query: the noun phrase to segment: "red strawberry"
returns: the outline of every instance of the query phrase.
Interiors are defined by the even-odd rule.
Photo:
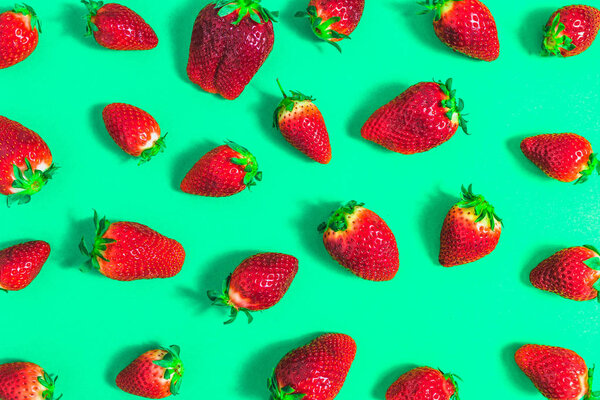
[[[594,247],[587,245],[586,246],[572,247],[561,250],[543,261],[530,272],[530,280],[532,285],[542,290],[553,292],[563,297],[570,299],[579,301],[590,300],[598,297],[600,302],[600,298],[596,283],[600,277],[600,256],[598,252]]]
[[[173,277],[180,272],[184,262],[185,254],[183,247],[175,240],[166,237],[144,225],[132,222],[116,222],[112,223],[103,218],[99,220],[96,212],[94,212],[94,222],[96,230],[96,235],[92,250],[86,250],[84,238],[82,238],[79,248],[83,254],[91,259],[91,265],[109,278],[121,281]]]
[[[16,122],[0,115],[0,193],[8,196],[7,201],[9,206],[15,202],[22,204],[29,202],[32,195],[40,191],[58,168],[52,163],[52,156],[50,150],[41,137],[31,130]]]
[[[187,73],[191,81],[210,93],[217,93],[229,100],[235,99],[240,95],[270,54],[274,43],[274,35],[272,22],[278,14],[270,12],[259,4],[260,0],[218,0],[204,7],[200,12],[195,22],[191,40]]]
[[[313,104],[314,99],[299,92],[292,91],[292,96],[288,97],[278,80],[277,81],[284,97],[274,112],[274,127],[278,128],[286,140],[293,146],[312,159],[323,164],[328,164],[331,159],[331,148],[328,134],[322,114],[317,107]]]
[[[543,134],[523,139],[521,143],[521,149],[524,155],[549,176],[563,182],[567,182],[584,183],[590,176],[596,169],[600,174],[600,167],[596,154],[592,154],[592,148],[590,143],[583,137],[572,133],[562,133],[560,134]]]
[[[17,4],[12,11],[6,12],[0,14],[0,69],[6,68],[16,64],[24,60],[32,54],[38,43],[38,37],[41,32],[41,24],[33,8],[25,4]]]
[[[184,367],[179,355],[181,350],[176,344],[169,347],[147,351],[133,361],[116,376],[116,385],[122,390],[128,393],[146,398],[159,399],[178,394],[184,373]]]
[[[441,231],[439,261],[442,266],[449,267],[470,263],[476,261],[492,252],[495,248],[499,240],[502,228],[501,220],[496,214],[493,206],[486,201],[483,196],[473,194],[471,184],[468,189],[462,186],[461,201],[452,207],[445,218]]]
[[[528,376],[539,391],[547,398],[553,400],[581,400],[585,395],[585,399],[596,399],[597,394],[592,395],[590,386],[592,374],[590,368],[590,375],[584,360],[575,352],[564,348],[541,345],[527,344],[518,349],[515,354],[515,360],[520,369]]]
[[[341,52],[341,48],[337,42],[343,39],[350,39],[349,35],[355,30],[361,19],[365,4],[365,0],[310,0],[307,10],[296,13],[296,17],[308,17],[310,21],[314,34],[319,38],[331,44]]]
[[[568,57],[580,54],[589,48],[595,39],[600,28],[600,10],[590,6],[584,5],[569,5],[558,10],[552,14],[544,29],[544,39],[542,45],[542,54]]]
[[[378,144],[390,150],[404,154],[413,154],[427,151],[442,144],[451,138],[456,132],[459,126],[467,133],[466,121],[461,115],[464,105],[463,100],[455,98],[455,90],[451,89],[452,79],[448,79],[446,83],[438,82],[423,82],[412,86],[390,102],[377,110],[367,121],[362,128],[362,137]]]
[[[358,203],[354,200],[336,210],[330,217],[327,223],[322,223],[318,228],[323,234],[323,241],[326,249],[333,258],[343,266],[361,278],[373,281],[383,281],[392,280],[399,268],[399,258],[398,249],[394,235],[384,220],[372,211],[363,207],[363,203]]]
[[[89,0],[81,0],[86,6],[89,12],[86,35],[93,35],[98,44],[106,48],[116,50],[147,50],[155,48],[158,44],[158,39],[156,34],[150,25],[146,23],[142,17],[130,9],[122,5],[114,3],[105,4],[101,1]]]
[[[43,241],[31,241],[20,244],[4,249],[0,251],[0,289],[14,291],[20,290],[28,286],[36,277],[49,256],[50,252],[50,248],[49,244]]]
[[[268,383],[268,387],[271,392],[271,400],[289,400],[293,399],[314,400],[333,400],[337,395],[342,387],[356,354],[356,344],[350,336],[344,334],[328,333],[318,337],[309,343],[287,353],[275,368],[273,376]]]
[[[231,307],[229,320],[224,323],[229,324],[235,320],[239,311],[245,312],[249,324],[254,319],[249,312],[269,309],[279,302],[288,290],[298,270],[298,261],[294,256],[277,253],[260,253],[244,260],[225,281],[221,291],[208,291],[208,296],[214,305]]]
[[[181,184],[181,190],[187,193],[212,197],[222,197],[234,195],[249,187],[256,185],[255,181],[262,181],[262,172],[258,171],[258,165],[254,156],[245,148],[233,142],[226,142],[227,144],[218,147],[205,154],[192,168],[186,175]]]
[[[440,40],[449,47],[458,52],[474,58],[486,61],[492,61],[497,59],[499,55],[499,40],[495,21],[489,9],[479,0],[426,0],[418,3],[429,9],[423,12],[434,11],[434,19],[433,24],[435,33]]]
[[[164,151],[165,145],[164,140],[161,136],[160,126],[152,116],[140,108],[131,105],[120,103],[112,103],[105,107],[103,111],[103,116],[104,122],[109,133],[118,146],[127,153],[135,157],[140,157],[140,164],[151,160],[151,158],[160,152]]]
[[[54,397],[55,383],[57,377],[52,377],[39,366],[33,363],[27,362],[14,362],[0,365],[0,399],[5,400],[57,400],[63,396]]]
[[[458,400],[458,386],[456,382],[456,376],[452,374],[445,374],[439,370],[428,367],[419,367],[411,370],[400,376],[398,380],[391,385],[386,393],[386,400]]]

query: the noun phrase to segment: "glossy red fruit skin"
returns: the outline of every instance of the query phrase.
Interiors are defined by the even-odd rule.
[[[356,343],[350,336],[343,334],[330,333],[319,336],[309,343],[286,354],[274,370],[274,383],[279,389],[289,386],[294,389],[294,393],[305,394],[302,400],[332,400],[337,396],[343,385],[356,354]]]
[[[530,272],[530,281],[532,285],[539,289],[555,293],[565,298],[579,301],[583,301],[595,299],[598,295],[598,291],[593,286],[600,277],[600,271],[590,268],[583,262],[599,256],[596,252],[586,247],[579,246],[565,249],[559,251],[543,261]]]
[[[96,15],[91,17],[91,22],[99,29],[93,32],[94,37],[98,44],[106,48],[116,50],[147,50],[155,48],[158,44],[158,38],[151,26],[144,21],[144,19],[132,10],[122,5],[114,3],[110,3],[103,6],[98,10]]]
[[[140,157],[143,151],[152,148],[161,135],[160,126],[150,114],[139,108],[128,104],[118,103],[113,103],[106,106],[103,110],[103,119],[108,132],[117,145],[125,152],[135,157]]]
[[[170,384],[170,380],[164,379],[165,368],[156,365],[153,361],[162,360],[167,353],[167,351],[160,349],[154,349],[146,352],[137,358],[118,374],[116,378],[116,385],[122,390],[126,392],[137,396],[154,399],[158,399],[167,397],[171,395]]]
[[[24,60],[32,54],[38,44],[39,34],[37,26],[31,26],[31,16],[10,11],[12,12],[5,12],[0,14],[0,69],[6,68],[14,65]]]
[[[14,362],[0,365],[0,398],[3,400],[43,400],[42,393],[46,388],[38,381],[38,377],[44,377],[44,370],[39,366],[33,363],[27,362]],[[49,399],[53,398],[50,395]]]
[[[194,25],[190,47],[187,73],[190,80],[209,93],[216,93],[229,100],[238,98],[271,53],[274,42],[274,35],[273,26],[270,20],[261,24],[254,21],[247,15],[236,25],[232,25],[238,18],[238,11],[222,17],[218,16],[218,11],[214,3],[210,3],[200,11]]]
[[[558,347],[528,344],[518,349],[515,355],[515,360],[520,369],[528,376],[539,391],[548,399],[559,400],[581,400],[588,392],[588,369],[583,359],[576,353],[570,350]]]
[[[36,277],[49,256],[50,252],[50,245],[43,241],[31,241],[0,250],[0,289],[15,291],[23,289],[29,285]]]
[[[556,15],[560,13],[560,23],[564,24],[565,28],[562,33],[570,38],[575,46],[574,50],[567,50],[560,47],[560,52],[561,56],[566,57],[574,56],[580,54],[589,48],[595,39],[600,28],[600,10],[590,6],[584,5],[569,5],[554,12],[546,25],[546,29],[550,27]]]
[[[419,367],[411,370],[400,376],[399,379],[390,386],[386,393],[386,400],[449,400],[455,395],[455,387],[451,378],[446,378],[443,373],[438,370],[428,367]]]
[[[340,21],[333,23],[329,28],[344,35],[350,35],[356,28],[361,20],[365,4],[365,0],[310,0],[309,5],[317,8],[317,16],[325,21],[335,17],[339,17]],[[331,41],[338,41],[343,40],[340,38],[332,38]]]

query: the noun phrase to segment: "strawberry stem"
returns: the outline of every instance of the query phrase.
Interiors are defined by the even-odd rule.
[[[225,144],[241,156],[237,157],[231,158],[231,162],[236,165],[244,166],[244,172],[246,173],[244,177],[243,184],[250,189],[251,187],[256,185],[256,181],[262,181],[262,172],[258,170],[259,168],[256,158],[245,148],[232,141],[226,141]]]
[[[302,101],[316,101],[313,97],[301,93],[297,91],[290,91],[292,95],[288,96],[285,92],[278,78],[277,82],[282,93],[284,97],[280,103],[277,107],[274,112],[273,119],[273,127],[279,129],[279,121],[280,113],[284,111],[292,112],[296,103]]]
[[[337,16],[330,18],[325,21],[319,16],[317,14],[317,9],[314,5],[310,5],[306,11],[300,11],[295,14],[296,17],[305,17],[309,18],[313,33],[319,38],[332,45],[341,53],[341,48],[337,42],[332,39],[350,39],[350,36],[341,33],[331,29],[331,25],[335,24],[341,20],[341,17]]]
[[[580,184],[585,182],[591,177],[594,172],[600,173],[600,164],[597,153],[590,154],[586,168],[580,171],[580,177],[576,180],[574,184]]]
[[[469,135],[467,128],[467,120],[463,116],[464,103],[462,99],[456,97],[456,90],[452,89],[452,78],[448,78],[445,83],[441,81],[433,81],[438,84],[443,93],[449,98],[441,102],[442,107],[447,108],[446,116],[453,122],[457,122],[465,134]]]
[[[92,267],[98,270],[100,269],[98,258],[100,258],[108,263],[109,261],[104,255],[108,244],[116,242],[116,240],[102,237],[110,227],[110,223],[104,216],[102,219],[98,219],[98,215],[95,209],[93,219],[96,235],[92,249],[93,250],[87,250],[84,237],[82,237],[79,247],[80,252],[89,259],[84,267],[82,267],[82,271],[88,270]]]
[[[238,18],[232,22],[233,25],[237,25],[248,15],[256,24],[263,24],[270,21],[277,22],[278,12],[271,12],[260,5],[260,0],[217,0],[214,7],[219,10],[217,15],[220,17],[224,17],[238,11]]]
[[[562,56],[561,49],[568,51],[573,50],[577,47],[572,42],[571,38],[563,33],[566,28],[564,24],[560,22],[560,13],[557,13],[549,27],[546,27],[544,33],[544,38],[542,44],[542,56]]]
[[[295,389],[288,385],[282,388],[279,385],[274,370],[272,376],[268,379],[267,383],[268,389],[271,393],[271,400],[300,400],[302,399],[307,395],[295,392]]]
[[[8,195],[7,200],[7,206],[10,207],[13,203],[23,204],[27,203],[31,200],[31,196],[40,191],[48,181],[52,178],[58,167],[53,164],[45,170],[34,169],[28,159],[24,158],[25,167],[22,171],[16,164],[13,164],[13,170],[14,180],[11,187],[20,190],[15,193]]]
[[[157,360],[153,362],[156,365],[165,369],[163,377],[166,381],[170,380],[170,390],[172,395],[178,394],[180,389],[181,383],[184,373],[184,367],[180,357],[180,347],[177,345],[171,345],[160,349],[167,352],[161,360]]]
[[[42,392],[42,398],[45,400],[58,400],[63,396],[61,395],[57,396],[59,397],[54,398],[55,384],[59,376],[54,376],[50,375],[45,371],[43,371],[43,375],[37,377],[37,381],[45,388]]]
[[[462,0],[423,0],[416,3],[426,8],[426,9],[417,14],[426,14],[430,12],[434,12],[434,21],[439,21],[442,15],[442,11],[446,3],[457,1],[464,1]]]
[[[478,217],[475,221],[476,223],[482,221],[486,217],[488,217],[491,230],[494,231],[497,222],[502,222],[502,219],[496,215],[494,207],[486,201],[482,195],[475,195],[472,191],[472,185],[469,185],[468,190],[462,185],[461,199],[462,200],[455,205],[461,208],[474,208],[474,212]]]
[[[249,324],[253,321],[253,317],[249,309],[238,307],[232,303],[229,296],[229,289],[231,278],[231,273],[224,281],[222,285],[221,291],[216,290],[212,290],[207,292],[208,298],[212,301],[212,305],[219,306],[230,307],[230,312],[229,319],[224,322],[225,326],[235,321],[240,311],[245,313]]]
[[[352,215],[355,211],[355,207],[362,207],[365,203],[359,203],[353,200],[339,208],[332,213],[327,222],[321,223],[318,228],[317,228],[319,232],[324,233],[328,228],[336,232],[340,231],[344,231],[348,228],[347,219],[347,215]]]
[[[282,86],[278,78],[276,80],[279,87],[282,93],[284,98],[287,98],[287,95]]]

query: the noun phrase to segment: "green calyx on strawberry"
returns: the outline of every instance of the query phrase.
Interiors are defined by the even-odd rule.
[[[350,39],[350,36],[338,32],[330,28],[332,24],[339,22],[341,18],[337,16],[324,21],[321,17],[317,16],[317,8],[312,5],[307,8],[307,11],[300,11],[295,14],[296,17],[308,17],[310,21],[314,34],[319,38],[334,46],[340,53],[342,51],[340,45],[331,39]]]
[[[450,381],[454,387],[454,393],[450,400],[460,400],[459,393],[458,380],[462,381],[462,379],[457,375],[450,373],[444,373],[443,371],[439,370],[442,374],[445,379],[449,379]]]
[[[287,386],[280,388],[277,382],[277,379],[274,371],[271,378],[269,378],[267,383],[269,391],[271,392],[271,396],[270,400],[299,400],[303,399],[306,395],[305,394],[297,393],[295,391],[291,386]]]
[[[27,203],[31,200],[31,196],[40,191],[47,182],[52,178],[58,167],[53,164],[47,169],[44,171],[33,169],[29,160],[25,158],[26,169],[23,172],[18,166],[13,164],[14,181],[11,187],[22,190],[7,197],[7,205],[10,207],[13,203],[23,204]]]
[[[219,9],[218,14],[219,17],[224,17],[238,10],[238,19],[231,23],[236,26],[242,21],[244,17],[249,16],[255,22],[259,24],[265,23],[269,21],[277,22],[278,12],[271,12],[260,5],[260,0],[218,0],[215,4],[215,8]]]
[[[42,33],[41,25],[41,21],[32,7],[24,3],[22,4],[16,4],[13,9],[13,12],[22,14],[30,17],[30,21],[31,29],[37,28],[38,32]]]
[[[455,121],[455,117],[459,125],[462,129],[465,134],[468,134],[467,127],[467,123],[468,121],[463,118],[462,112],[464,108],[464,103],[462,99],[456,97],[456,90],[452,89],[452,78],[450,78],[444,83],[441,81],[437,81],[437,82],[444,94],[450,98],[442,101],[441,104],[443,107],[448,109],[446,115],[451,121]]]
[[[475,214],[479,216],[475,221],[475,223],[482,221],[487,216],[490,222],[490,227],[493,232],[496,224],[496,220],[500,222],[503,220],[495,214],[494,207],[486,201],[482,195],[474,195],[472,191],[472,185],[467,189],[462,185],[461,201],[456,204],[459,208],[474,208]]]
[[[568,36],[562,33],[566,26],[560,22],[560,13],[557,13],[550,26],[545,29],[544,39],[542,45],[542,55],[547,56],[552,55],[561,56],[561,49],[569,51],[574,49],[577,47],[572,43],[572,39]]]
[[[359,203],[353,200],[349,202],[345,205],[333,212],[328,221],[320,224],[318,228],[319,232],[324,233],[327,229],[331,229],[336,232],[341,231],[345,231],[348,227],[347,220],[347,216],[353,214],[356,207],[362,207],[365,203]]]
[[[598,159],[597,152],[590,155],[588,161],[587,168],[580,171],[581,177],[576,180],[574,184],[580,184],[586,182],[591,176],[595,172],[600,173],[600,160]]]
[[[600,391],[592,391],[593,380],[593,376],[595,368],[594,364],[592,367],[588,369],[588,393],[584,396],[583,400],[599,400],[600,398]]]
[[[37,378],[38,382],[46,389],[42,393],[42,398],[45,400],[59,400],[63,395],[59,395],[58,397],[54,398],[55,383],[58,378],[57,376],[53,378],[52,376],[48,374],[44,371],[44,376],[38,376]]]
[[[273,126],[279,129],[279,118],[278,118],[280,110],[285,110],[288,112],[292,112],[296,103],[303,101],[313,101],[317,100],[310,96],[308,96],[296,91],[290,91],[292,95],[288,97],[280,82],[277,78],[277,82],[282,93],[284,98],[277,107],[274,112],[273,121]]]
[[[417,3],[427,9],[422,11],[418,14],[426,14],[430,12],[434,12],[434,20],[436,21],[440,20],[445,7],[447,3],[452,3],[455,1],[463,1],[461,0],[425,0]]]
[[[95,209],[93,218],[96,234],[92,250],[87,250],[84,237],[82,237],[79,247],[81,253],[90,259],[84,270],[90,269],[90,266],[98,270],[100,269],[100,267],[97,259],[100,258],[108,263],[110,261],[104,257],[103,253],[107,248],[106,244],[115,243],[114,239],[103,238],[103,236],[110,227],[110,223],[104,216],[102,219],[98,219],[98,215]]]
[[[172,379],[170,383],[170,390],[172,395],[178,394],[180,389],[182,380],[184,373],[184,367],[180,357],[180,347],[176,345],[170,345],[172,346],[160,348],[168,353],[160,360],[153,361],[153,363],[165,369],[165,372],[163,378],[166,380]]]
[[[230,147],[233,150],[241,155],[241,158],[231,158],[231,162],[237,165],[244,166],[244,172],[246,172],[243,183],[249,188],[256,185],[256,181],[262,181],[262,172],[258,170],[258,164],[256,158],[245,148],[232,141],[225,141],[226,145]]]
[[[86,36],[90,36],[94,32],[98,32],[98,27],[92,22],[92,18],[96,16],[99,9],[103,7],[104,4],[103,1],[88,0],[80,0],[85,5],[89,12],[87,17]]]
[[[164,135],[164,136],[156,140],[152,147],[145,150],[139,156],[140,160],[138,164],[139,166],[151,160],[155,156],[159,153],[164,152],[165,148],[167,147],[165,141],[167,134]]]
[[[600,257],[592,257],[582,262],[586,265],[586,266],[594,270],[600,270]],[[596,283],[592,286],[598,291],[597,300],[600,304],[600,279],[596,281]],[[591,245],[584,245],[583,247],[587,248],[593,251],[597,254],[600,254],[600,253],[597,248]]]
[[[229,294],[229,289],[231,278],[231,274],[224,280],[221,291],[215,290],[211,290],[207,292],[208,298],[213,302],[212,305],[226,307],[230,307],[230,312],[229,319],[223,323],[226,324],[230,324],[235,321],[240,311],[241,312],[245,313],[249,323],[253,322],[253,318],[249,309],[241,308],[236,306],[230,301]]]

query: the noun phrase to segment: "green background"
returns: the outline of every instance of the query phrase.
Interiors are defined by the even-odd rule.
[[[83,37],[85,10],[76,0],[30,1],[42,19],[44,31],[34,54],[24,62],[0,72],[0,113],[38,132],[49,145],[60,171],[29,205],[0,208],[2,248],[27,239],[43,239],[51,243],[53,253],[36,280],[23,291],[3,295],[0,361],[30,360],[61,376],[57,386],[67,399],[133,398],[114,387],[114,377],[133,357],[158,344],[181,344],[186,373],[180,398],[267,399],[266,379],[282,355],[325,331],[349,333],[357,342],[358,352],[339,399],[383,399],[386,389],[400,374],[417,365],[428,365],[461,375],[463,399],[542,398],[513,362],[513,353],[521,343],[540,343],[572,348],[590,363],[600,360],[597,302],[576,303],[535,289],[528,283],[528,273],[538,262],[561,248],[589,243],[598,245],[599,179],[577,187],[549,179],[520,154],[519,143],[524,136],[552,132],[577,132],[597,144],[600,43],[574,59],[545,59],[538,55],[542,24],[563,2],[487,0],[499,28],[502,55],[492,63],[479,62],[450,51],[434,37],[430,16],[416,16],[419,7],[412,1],[369,0],[362,20],[351,41],[343,42],[344,54],[314,39],[306,21],[292,17],[307,1],[264,0],[265,7],[282,11],[273,52],[241,97],[230,102],[204,92],[187,80],[185,69],[192,24],[205,1],[174,0],[169,2],[128,0],[126,4],[142,15],[155,29],[161,41],[155,50],[142,52],[112,52]],[[451,77],[466,106],[471,137],[458,133],[449,142],[425,154],[407,156],[393,153],[360,138],[360,129],[369,114],[416,82]],[[82,234],[92,236],[92,208],[112,220],[137,221],[181,242],[188,254],[182,272],[172,279],[122,283],[78,270],[83,258],[76,249]],[[316,227],[341,201],[360,200],[385,219],[397,237],[401,267],[394,280],[383,283],[366,282],[343,270],[326,254]],[[205,292],[218,286],[242,259],[263,250],[294,254],[300,261],[299,273],[282,302],[267,312],[257,313],[251,326],[243,318],[225,327],[225,309],[210,307]],[[456,200],[462,184],[471,184],[495,206],[505,225],[498,247],[491,255],[473,264],[445,269],[437,263],[439,231],[446,212]],[[264,172],[264,180],[253,191],[218,199],[191,196],[178,190],[181,179],[198,158],[228,138],[251,149]],[[278,76],[285,87],[313,95],[327,122],[334,158],[326,167],[310,161],[286,143],[271,126],[271,114],[280,97],[275,81]],[[141,168],[112,142],[101,121],[101,109],[110,102],[129,102],[150,112],[168,135],[166,152]],[[0,7],[10,9],[13,3],[1,0]]]

